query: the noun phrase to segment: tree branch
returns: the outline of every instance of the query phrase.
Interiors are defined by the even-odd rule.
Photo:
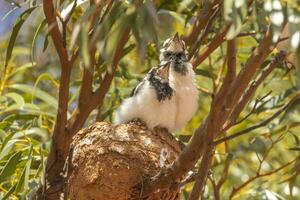
[[[82,128],[83,125],[90,112],[98,106],[101,107],[103,103],[104,99],[105,96],[109,89],[116,70],[116,69],[121,58],[122,51],[129,38],[130,28],[126,28],[122,34],[120,38],[120,40],[116,49],[114,53],[111,65],[112,72],[107,71],[105,76],[100,86],[95,92],[91,94],[89,101],[89,102],[84,109],[79,109],[78,112],[80,113],[75,113],[74,117],[69,120],[68,128],[69,127],[70,128],[69,132],[72,136],[73,135]],[[80,114],[80,117],[75,117],[75,116]],[[68,143],[72,141],[70,139]]]
[[[207,19],[209,19],[213,13],[214,7],[218,2],[219,4],[219,0],[209,0],[209,1],[205,3],[203,8],[199,13],[197,18],[194,23],[183,38],[187,45],[189,45],[193,44],[196,40],[201,31],[202,31],[207,24]]]
[[[203,193],[206,181],[209,171],[214,155],[214,147],[212,144],[213,138],[213,134],[211,134],[206,137],[206,139],[207,143],[205,143],[206,147],[205,146],[205,151],[202,158],[200,166],[198,171],[199,177],[197,178],[192,191],[189,197],[190,200],[198,200],[202,194]]]
[[[241,185],[236,188],[234,188],[230,194],[229,199],[230,200],[235,196],[237,192],[244,188],[249,184],[255,180],[259,178],[266,177],[264,176],[269,176],[280,171],[289,166],[297,160],[297,158],[294,159],[279,167],[271,171],[261,174],[259,173],[254,176],[251,178],[250,178],[245,182]]]
[[[193,56],[195,52],[199,49],[202,43],[207,36],[216,17],[217,17],[220,10],[220,6],[216,7],[218,8],[212,8],[215,10],[211,10],[212,13],[203,31],[202,31],[200,36],[191,47],[189,50],[189,59]]]
[[[283,62],[286,56],[286,53],[282,51],[276,55],[274,60],[262,71],[257,79],[251,83],[249,87],[244,93],[237,104],[234,108],[229,119],[228,125],[229,126],[224,128],[225,130],[223,131],[226,131],[228,127],[232,126],[235,122],[239,115],[242,111],[246,105],[253,96],[256,90],[267,77],[279,64]]]
[[[221,143],[232,139],[250,132],[258,128],[260,128],[267,125],[270,122],[277,117],[283,112],[288,109],[288,108],[294,104],[294,102],[295,102],[300,99],[300,94],[298,94],[293,98],[284,106],[276,112],[270,117],[263,121],[256,124],[245,129],[235,133],[231,135],[218,140],[214,142],[214,145],[217,145]]]
[[[51,27],[49,31],[53,41],[53,43],[60,59],[61,65],[62,63],[62,68],[65,68],[70,67],[69,64],[68,59],[68,55],[66,47],[63,44],[63,38],[59,30],[58,25],[56,18],[56,13],[54,9],[52,0],[43,0],[43,7],[47,23],[48,23],[48,27]]]
[[[51,27],[49,31],[54,45],[59,57],[61,68],[61,75],[60,79],[59,92],[58,109],[55,126],[53,136],[53,142],[52,146],[51,151],[55,152],[64,149],[64,133],[67,120],[68,105],[69,89],[70,78],[72,65],[69,60],[67,50],[63,44],[63,39],[61,34],[59,30],[55,12],[52,0],[43,0],[43,7],[47,23],[48,23],[48,27]],[[50,168],[55,160],[55,156],[54,152],[49,154],[53,156],[52,159],[48,159],[47,167]],[[60,137],[60,140],[57,139]]]
[[[225,90],[230,89],[228,95],[223,96],[223,100],[218,106],[213,102],[209,115],[195,132],[192,136],[188,144],[175,161],[165,172],[161,173],[149,182],[143,185],[143,196],[155,191],[159,188],[161,190],[165,188],[169,188],[185,175],[186,172],[193,168],[195,164],[204,151],[205,151],[204,146],[206,135],[213,134],[215,137],[221,134],[222,127],[230,113],[230,109],[235,105],[242,94],[244,89],[247,87],[256,70],[271,51],[270,49],[272,34],[271,30],[268,30],[264,38],[260,44],[251,55],[247,62],[245,67],[234,80],[233,85],[229,88],[222,88]],[[220,95],[220,91],[216,96]],[[225,40],[222,35],[222,40]],[[226,30],[224,34],[225,36]]]
[[[194,69],[199,65],[214,51],[225,41],[225,37],[230,27],[230,24],[222,28],[216,36],[215,34],[215,36],[208,45],[201,50],[200,53],[192,58],[191,61],[192,64]]]

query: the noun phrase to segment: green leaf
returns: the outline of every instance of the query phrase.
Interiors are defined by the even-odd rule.
[[[292,133],[291,133],[294,138],[296,145],[297,146],[299,146],[300,142],[299,137],[296,135]]]
[[[3,121],[1,122],[0,123],[0,129],[4,129],[10,126],[12,124],[9,122]]]
[[[20,159],[21,159],[22,152],[18,152],[16,153],[12,156],[11,157],[5,165],[3,169],[0,174],[0,182],[2,182],[12,175],[13,175],[16,169],[17,165],[18,164]]]
[[[20,141],[19,139],[13,139],[9,140],[5,146],[4,146],[2,150],[1,148],[0,159],[1,160],[10,153],[15,144],[16,143]]]
[[[32,86],[23,84],[12,84],[14,85],[10,85],[9,88],[15,89],[25,93],[32,93],[33,96],[45,102],[50,106],[51,106],[57,110],[58,106],[57,101],[57,99],[50,95],[46,92],[40,89],[36,88],[35,88],[34,92]]]
[[[30,15],[32,12],[36,7],[32,7],[23,12],[18,18],[18,19],[15,24],[12,31],[6,53],[5,67],[7,67],[8,63],[11,58],[12,52],[18,33],[21,28],[23,24]]]
[[[27,63],[21,66],[16,68],[17,69],[13,69],[15,70],[9,74],[8,77],[10,78],[22,71],[24,71],[37,65],[36,64],[35,62],[31,63],[32,62],[28,63]]]
[[[1,144],[0,153],[1,153],[4,148],[9,141],[10,141],[14,134],[15,133],[11,133],[5,137],[3,143]]]
[[[34,56],[34,50],[35,44],[37,37],[41,31],[45,26],[46,24],[46,20],[44,19],[40,24],[37,29],[35,33],[32,41],[31,50],[31,60],[33,64],[34,58],[33,58]]]
[[[25,102],[22,96],[16,93],[12,92],[10,93],[6,93],[8,94],[4,95],[12,99],[16,104],[19,109],[21,109],[25,104]]]
[[[209,78],[211,78],[211,76],[210,72],[207,71],[202,69],[197,68],[195,71],[196,74],[199,75]],[[216,77],[215,73],[213,76]]]
[[[296,151],[300,151],[300,147],[296,147],[292,148],[289,148],[289,150]]]
[[[32,160],[32,149],[33,149],[32,145],[31,145],[28,156],[28,160],[24,168],[21,176],[17,184],[15,191],[17,193],[26,193],[28,190],[28,184],[30,168]]]
[[[44,43],[43,46],[43,51],[44,53],[46,49],[47,49],[49,41],[48,42],[48,38],[49,34],[48,33],[45,37]]]
[[[13,185],[5,195],[2,200],[5,200],[9,198],[11,194],[15,191],[16,185],[17,184]]]
[[[41,138],[41,141],[46,142],[48,138],[48,133],[46,129],[36,127],[32,127],[34,128],[27,129],[23,131],[16,132],[13,137],[13,139],[20,138],[24,136],[34,138],[38,139],[37,138],[37,137]]]
[[[121,58],[122,58],[132,51],[135,47],[137,45],[133,44],[131,44],[129,45],[122,50]]]
[[[89,43],[88,37],[88,33],[87,26],[82,26],[80,32],[80,54],[85,68],[89,68],[90,66],[90,62],[89,47],[88,43]]]

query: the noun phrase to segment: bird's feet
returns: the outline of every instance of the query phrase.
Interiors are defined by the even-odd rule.
[[[154,130],[157,131],[162,132],[166,132],[170,133],[168,129],[164,127],[158,126],[154,127]]]
[[[142,119],[137,118],[132,120],[131,120],[127,123],[130,124],[135,124],[135,125],[143,127],[147,127],[146,123],[141,120]]]

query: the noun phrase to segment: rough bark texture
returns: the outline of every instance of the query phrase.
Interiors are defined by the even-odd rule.
[[[76,200],[116,200],[141,199],[143,186],[137,187],[136,186],[154,176],[160,171],[162,167],[167,167],[176,159],[180,152],[180,145],[174,137],[162,129],[157,129],[151,132],[146,127],[132,123],[116,126],[106,122],[100,122],[80,131],[74,138],[72,145],[72,152],[70,162],[68,184],[70,198]],[[169,191],[160,191],[143,198],[144,199],[157,199],[165,200],[179,199],[179,189]]]

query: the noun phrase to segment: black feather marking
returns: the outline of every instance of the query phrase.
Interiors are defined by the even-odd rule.
[[[180,73],[182,75],[186,75],[188,71],[187,66],[186,68],[185,62],[178,60],[176,60],[172,63],[174,68],[176,72]]]
[[[170,86],[168,82],[163,82],[161,78],[155,74],[155,71],[151,71],[149,75],[149,80],[150,84],[154,89],[155,90],[158,101],[163,101],[167,99],[171,99],[171,98],[173,95],[173,90]]]
[[[187,53],[183,51],[179,52],[177,52],[165,51],[163,55],[166,61],[170,61],[171,62],[173,67],[174,67],[174,70],[182,75],[186,75],[188,71],[187,67],[186,67],[185,63],[188,62]]]

